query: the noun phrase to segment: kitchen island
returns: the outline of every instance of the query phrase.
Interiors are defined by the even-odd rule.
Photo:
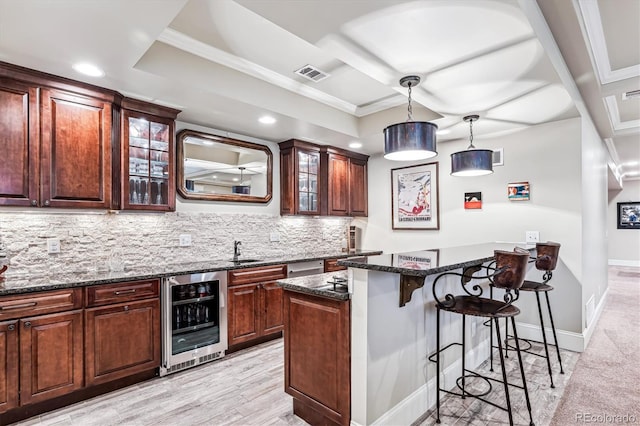
[[[517,243],[487,243],[467,246],[434,249],[405,253],[376,255],[365,258],[341,260],[337,263],[348,267],[348,306],[343,309],[342,315],[348,315],[348,320],[334,321],[334,328],[324,328],[324,323],[314,323],[305,310],[299,310],[295,319],[285,316],[285,368],[299,364],[315,369],[324,369],[335,361],[335,365],[349,358],[349,379],[342,389],[350,392],[349,422],[333,420],[337,424],[355,424],[359,425],[380,424],[409,425],[421,416],[435,404],[435,364],[428,362],[428,356],[435,351],[435,306],[433,283],[438,279],[437,294],[461,293],[460,275],[438,277],[444,273],[472,274],[479,265],[487,265],[494,259],[494,250],[513,250]],[[325,284],[332,276],[326,274],[321,281],[310,282],[304,278],[283,280],[279,282],[291,297],[310,298],[299,303],[307,305],[332,300]],[[489,331],[479,320],[473,324],[467,360],[468,367],[475,368],[490,356]],[[312,336],[317,334],[323,340],[315,346],[333,355],[317,366],[308,359],[291,359],[299,354],[291,349],[302,342],[295,341],[297,334],[303,335],[306,344],[313,346]],[[444,386],[452,387],[460,369],[460,358],[452,357],[445,360]],[[452,341],[460,339],[460,319],[450,318],[443,324],[443,335]],[[287,337],[287,326],[301,329],[306,326],[307,334],[293,332]],[[333,370],[330,383],[346,383]],[[344,326],[348,321],[350,333],[346,333],[336,327]],[[299,402],[294,392],[286,390],[294,396],[294,413]],[[474,280],[473,284],[489,285],[487,280]],[[349,357],[340,354],[340,350],[349,347]],[[306,383],[307,389],[314,389],[314,384]],[[327,377],[319,375],[318,381]],[[312,425],[323,422],[311,421]],[[311,330],[320,327],[317,333]]]

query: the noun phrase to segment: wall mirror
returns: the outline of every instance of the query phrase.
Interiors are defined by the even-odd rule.
[[[268,202],[272,197],[272,170],[273,156],[271,150],[267,146],[185,129],[177,133],[177,191],[184,199],[264,203]]]

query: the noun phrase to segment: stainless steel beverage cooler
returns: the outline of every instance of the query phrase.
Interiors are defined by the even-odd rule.
[[[163,376],[223,357],[228,346],[226,297],[227,293],[227,278],[226,271],[212,272],[173,276],[164,279],[162,287],[163,359],[159,374]]]

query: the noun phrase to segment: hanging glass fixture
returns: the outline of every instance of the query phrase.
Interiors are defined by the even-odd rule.
[[[471,115],[463,117],[465,122],[469,122],[470,130],[470,144],[467,150],[458,152],[451,154],[451,175],[456,176],[479,176],[493,173],[492,165],[493,161],[493,151],[485,149],[476,149],[473,143],[473,135],[472,124],[479,119],[479,115]]]
[[[436,146],[436,135],[437,125],[427,122],[413,121],[412,115],[411,96],[411,88],[420,83],[420,77],[416,76],[405,76],[400,81],[400,86],[408,88],[408,118],[406,122],[390,125],[384,129],[385,146],[384,147],[384,158],[396,161],[406,161],[427,159],[437,155]]]

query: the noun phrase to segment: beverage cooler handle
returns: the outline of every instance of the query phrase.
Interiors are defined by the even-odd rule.
[[[220,303],[220,308],[224,308],[225,306],[225,296],[223,292],[220,292],[220,297],[219,295]]]

